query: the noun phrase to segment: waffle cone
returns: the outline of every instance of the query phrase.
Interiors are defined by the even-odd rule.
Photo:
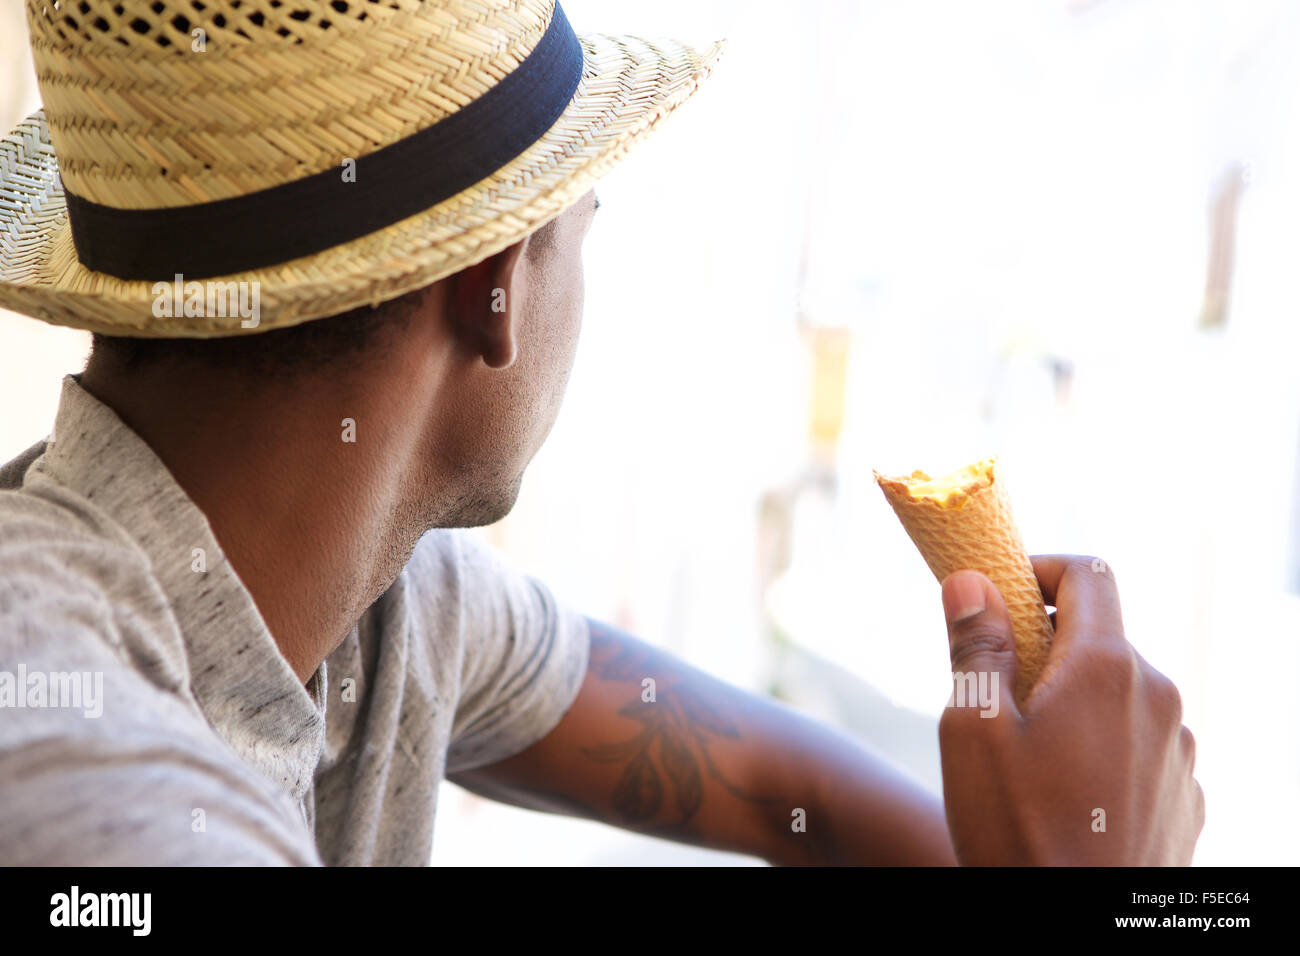
[[[1027,698],[1047,661],[1053,630],[1033,568],[1016,525],[1006,488],[991,459],[988,463],[989,485],[953,494],[945,504],[931,498],[913,498],[909,485],[929,478],[921,471],[908,478],[892,478],[876,473],[876,479],[888,501],[934,575],[941,581],[956,570],[972,569],[987,575],[1003,597],[1011,618],[1018,659],[1016,698],[1019,703]]]

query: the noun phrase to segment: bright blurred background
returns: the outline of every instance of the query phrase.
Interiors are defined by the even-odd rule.
[[[1300,727],[1295,680],[1300,673],[1300,281],[1294,255],[1300,246],[1300,6],[1285,0],[892,0],[655,0],[566,0],[578,30],[672,35],[703,43],[725,35],[730,47],[706,90],[601,185],[602,210],[587,243],[587,324],[564,411],[511,516],[483,534],[585,613],[608,619],[737,684],[777,695],[858,735],[938,791],[937,724],[951,685],[937,586],[873,484],[871,470],[940,472],[994,452],[1001,457],[1030,551],[1099,554],[1117,570],[1131,642],[1181,687],[1208,806],[1198,865],[1300,863]],[[440,797],[435,864],[755,863],[491,803],[447,784]],[[81,368],[89,336],[0,312],[0,461],[48,432],[63,373]],[[8,126],[38,105],[18,0],[1,0],[0,117]]]

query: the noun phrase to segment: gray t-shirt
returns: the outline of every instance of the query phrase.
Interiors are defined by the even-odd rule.
[[[432,531],[423,537],[401,575],[303,687],[279,651],[248,592],[224,557],[206,519],[140,437],[68,375],[52,437],[0,469],[0,779],[0,864],[247,864],[422,865],[429,862],[438,786],[445,774],[486,766],[522,751],[553,728],[574,701],[586,672],[589,638],[584,618],[563,608],[541,583],[508,570],[468,532]]]

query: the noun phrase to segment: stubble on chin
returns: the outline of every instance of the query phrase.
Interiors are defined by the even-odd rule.
[[[434,518],[425,530],[433,528],[472,528],[488,526],[504,518],[515,506],[522,486],[523,474],[510,478],[497,476],[477,482],[450,500],[445,499],[434,504]]]

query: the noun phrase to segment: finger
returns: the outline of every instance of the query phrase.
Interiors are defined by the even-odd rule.
[[[1082,643],[1093,645],[1125,643],[1119,597],[1113,572],[1105,562],[1098,558],[1069,555],[1039,555],[1031,558],[1046,604],[1056,606],[1052,657],[1065,652],[1071,644]]]
[[[954,705],[989,707],[995,699],[998,711],[1018,715],[1014,694],[1018,664],[1010,616],[999,592],[987,576],[972,570],[962,570],[949,575],[942,583],[942,597],[949,636],[950,654],[954,675]],[[984,697],[984,701],[970,701],[972,692]]]
[[[1076,574],[1086,570],[1102,578],[1108,578],[1114,584],[1114,572],[1107,562],[1097,557],[1066,554],[1031,555],[1031,561],[1046,604],[1059,606],[1059,590],[1067,574]]]

